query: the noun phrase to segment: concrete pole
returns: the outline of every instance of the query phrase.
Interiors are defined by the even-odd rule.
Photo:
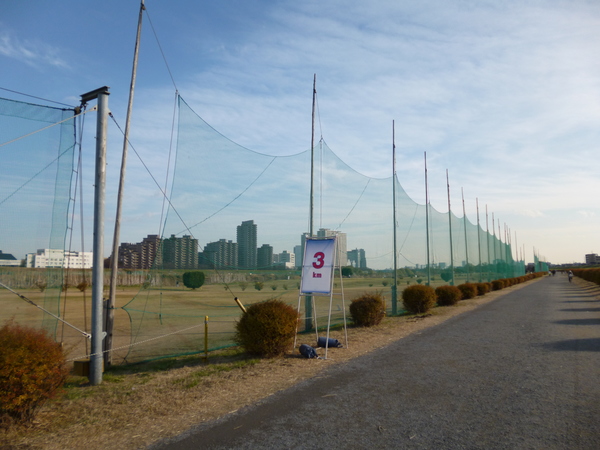
[[[103,367],[102,348],[102,342],[105,334],[103,330],[103,296],[104,274],[104,258],[103,254],[104,238],[104,219],[106,172],[106,152],[108,111],[108,87],[103,87],[82,96],[82,104],[91,99],[97,98],[97,119],[95,177],[94,214],[92,287],[91,350],[89,380],[92,385],[101,384]]]

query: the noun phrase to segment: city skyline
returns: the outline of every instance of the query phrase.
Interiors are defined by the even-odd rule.
[[[547,260],[556,263],[582,261],[584,254],[598,252],[600,212],[594,197],[599,188],[597,161],[600,115],[597,99],[600,95],[600,62],[596,56],[600,25],[600,3],[581,0],[566,2],[541,2],[534,0],[495,2],[400,1],[378,0],[373,3],[334,0],[327,2],[260,1],[200,2],[182,0],[176,8],[166,2],[146,1],[145,24],[151,16],[153,27],[144,25],[130,140],[158,179],[165,179],[165,154],[170,145],[174,91],[178,91],[211,126],[232,141],[263,154],[291,155],[310,148],[312,79],[316,73],[318,96],[316,142],[322,136],[349,166],[371,177],[386,177],[390,174],[392,123],[395,119],[399,181],[412,199],[424,206],[423,153],[427,151],[431,204],[439,211],[446,210],[446,168],[455,194],[465,187],[466,216],[476,223],[476,198],[515,232],[529,262],[536,248]],[[80,105],[79,95],[101,86],[111,86],[110,110],[121,125],[126,114],[138,3],[110,0],[100,3],[66,0],[59,2],[4,2],[0,31],[1,84],[7,97],[17,92],[73,106]],[[122,238],[132,240],[141,222],[158,234],[160,213],[141,207],[123,219]],[[133,158],[127,171],[132,205],[137,205],[154,186],[144,181],[145,171]],[[122,146],[121,134],[112,124],[111,169],[116,168]],[[98,21],[75,39],[63,31],[91,16]],[[108,214],[113,215],[118,170],[109,171]],[[1,242],[0,246],[22,257],[28,250]],[[378,255],[376,245],[364,246],[372,255]],[[215,191],[189,191],[206,196]]]

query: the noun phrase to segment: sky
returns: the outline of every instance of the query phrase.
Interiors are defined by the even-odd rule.
[[[425,204],[424,154],[427,158],[429,200],[436,211],[448,211],[446,170],[450,181],[453,211],[461,217],[462,189],[468,220],[477,224],[476,201],[509,227],[529,263],[534,252],[550,263],[584,262],[586,253],[600,253],[599,212],[600,176],[600,2],[524,0],[515,1],[389,0],[276,1],[272,0],[168,1],[146,0],[130,141],[140,148],[169,144],[170,125],[175,90],[211,126],[238,144],[263,153],[278,155],[295,154],[310,148],[313,79],[316,74],[317,106],[316,132],[341,159],[360,173],[379,178],[391,176],[392,126],[394,122],[397,176],[405,191],[418,203]],[[140,2],[117,0],[94,2],[77,0],[12,2],[3,0],[0,18],[0,97],[36,102],[22,94],[74,106],[80,104],[80,95],[103,86],[110,86],[110,108],[117,120],[124,125]],[[121,149],[117,143],[109,147],[109,177],[115,177]]]

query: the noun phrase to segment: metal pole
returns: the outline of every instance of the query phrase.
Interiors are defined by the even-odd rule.
[[[481,232],[479,211],[478,198],[476,198],[477,223],[478,247],[479,269],[479,282],[483,281],[482,271],[481,250],[481,235],[480,230]]]
[[[112,342],[114,318],[114,309],[116,302],[116,292],[118,269],[118,254],[120,234],[120,226],[123,192],[125,179],[128,143],[131,115],[133,105],[134,89],[137,71],[137,67],[143,12],[145,8],[144,4],[144,0],[142,0],[140,8],[135,46],[134,51],[134,57],[129,97],[124,134],[119,186],[118,190],[117,205],[112,249],[110,287],[109,295],[106,312],[106,338],[104,344],[105,350],[104,357],[104,361],[107,366],[111,364],[112,360]]]
[[[450,258],[451,278],[450,283],[453,287],[455,285],[454,272],[453,245],[452,226],[452,219],[451,206],[450,193],[449,180],[448,169],[446,170],[447,180],[447,190],[448,200],[449,228],[450,250]]]
[[[204,351],[205,355],[204,358],[204,362],[208,362],[208,326],[209,316],[205,316],[205,326],[204,345]]]
[[[427,285],[431,285],[430,266],[430,249],[429,226],[429,208],[428,185],[427,163],[426,156],[426,152],[424,152],[425,177],[425,196],[426,206],[425,204],[426,210],[426,239],[427,261]]]
[[[315,123],[316,90],[316,74],[314,74],[313,86],[312,109],[312,117],[311,150],[311,169],[310,192],[310,224],[309,233],[311,238],[314,237],[313,222],[314,198],[314,145]],[[312,300],[311,296],[305,296],[305,330],[310,330],[313,328],[312,321]]]
[[[464,226],[465,242],[466,260],[467,278],[467,282],[471,281],[470,280],[469,256],[468,251],[468,245],[467,226],[467,222],[465,206],[464,197],[464,191],[462,187],[461,188],[462,203],[463,209],[463,220]]]
[[[488,272],[487,280],[488,282],[492,281],[491,272],[491,254],[489,242],[490,241],[489,224],[488,208],[486,203],[486,249],[488,258],[487,274]]]
[[[311,174],[310,197],[310,225],[309,232],[311,239],[314,235],[313,228],[314,200],[314,145],[315,123],[315,114],[316,92],[316,74],[314,74],[313,86],[312,109],[312,116],[311,139]]]
[[[91,385],[99,385],[102,381],[102,342],[104,337],[103,328],[103,295],[104,273],[103,249],[104,241],[104,217],[106,170],[106,151],[108,104],[108,86],[82,96],[82,103],[92,98],[97,98],[98,113],[97,118],[95,178],[93,251],[92,290],[92,311],[90,372],[89,379]]]
[[[495,232],[495,219],[493,211],[492,213],[492,227],[493,237],[492,241],[493,243],[493,254],[494,256],[493,260],[494,270],[494,279],[498,279],[501,278],[499,275],[497,256],[496,248],[497,246],[497,240]]]
[[[398,284],[397,275],[397,240],[396,207],[396,156],[395,149],[396,151],[395,142],[395,121],[392,122],[393,152],[393,247],[394,255],[393,259],[394,271],[391,302],[392,300],[392,315],[397,315],[397,282]]]

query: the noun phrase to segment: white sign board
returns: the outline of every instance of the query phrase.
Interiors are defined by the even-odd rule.
[[[302,271],[301,288],[301,294],[319,293],[320,294],[331,294],[335,251],[335,236],[323,239],[307,239],[305,243],[305,248]]]

